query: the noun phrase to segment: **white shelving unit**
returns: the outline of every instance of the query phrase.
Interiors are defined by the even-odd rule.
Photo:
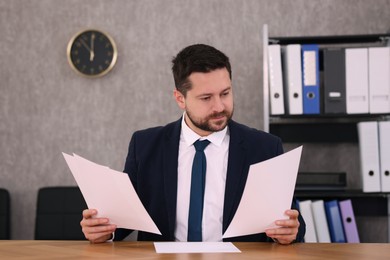
[[[282,138],[283,142],[312,143],[328,142],[333,143],[345,142],[350,143],[358,143],[357,136],[356,124],[361,121],[382,120],[390,120],[390,114],[367,114],[351,115],[347,114],[327,115],[323,114],[313,115],[297,115],[291,116],[287,115],[275,116],[270,116],[269,77],[268,54],[268,46],[272,44],[280,44],[281,46],[289,44],[318,44],[321,52],[321,48],[334,47],[385,46],[390,44],[390,34],[362,35],[323,36],[287,37],[270,37],[268,25],[266,23],[263,27],[263,129]],[[378,241],[381,242],[390,242],[390,193],[364,193],[359,190],[344,190],[340,191],[322,190],[320,191],[312,191],[296,192],[295,197],[303,199],[322,199],[326,200],[335,199],[351,199],[356,209],[356,213],[363,219],[372,217],[376,218],[387,217],[387,241]],[[317,132],[318,136],[310,136],[310,132]],[[377,230],[383,230],[383,227],[377,227]],[[370,230],[364,230],[364,232],[370,232]],[[377,241],[367,241],[370,242],[379,242]]]

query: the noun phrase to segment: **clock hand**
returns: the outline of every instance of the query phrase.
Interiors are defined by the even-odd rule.
[[[91,38],[90,47],[91,45],[90,50],[90,61],[93,61],[94,57],[94,46],[95,34],[93,33],[91,34]]]
[[[87,48],[87,50],[91,52],[91,50],[87,44],[86,44],[84,40],[80,38],[80,41],[82,44],[83,45]]]

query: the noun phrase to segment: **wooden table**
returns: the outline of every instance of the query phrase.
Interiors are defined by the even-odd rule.
[[[26,240],[2,240],[0,243],[0,259],[10,259],[14,258],[23,259],[121,259],[183,259],[188,260],[192,259],[213,260],[238,259],[308,259],[312,260],[319,259],[351,259],[355,260],[364,259],[390,259],[390,244],[347,244],[325,243],[302,243],[285,246],[274,243],[233,243],[243,252],[239,253],[167,254],[158,254],[156,253],[152,242],[120,242],[96,244],[91,244],[86,241],[48,241]]]

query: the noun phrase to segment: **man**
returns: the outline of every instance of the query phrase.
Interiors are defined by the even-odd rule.
[[[129,176],[143,204],[163,235],[159,235],[143,232],[138,232],[138,240],[157,241],[222,241],[222,235],[229,225],[238,207],[245,185],[250,165],[269,159],[283,153],[280,139],[267,133],[246,127],[231,120],[233,113],[233,90],[231,80],[231,67],[228,57],[213,47],[201,44],[185,47],[173,60],[173,72],[175,84],[174,97],[178,105],[184,112],[182,118],[163,127],[157,127],[135,132],[131,140],[124,170]],[[305,223],[293,204],[285,213],[289,218],[275,221],[278,228],[269,229],[265,233],[225,239],[223,241],[275,241],[281,244],[289,244],[295,241],[302,241],[305,231]],[[115,240],[122,240],[132,231],[123,229],[116,229],[115,223],[110,224],[108,218],[93,218],[97,213],[96,209],[83,210],[82,230],[88,240],[94,243],[104,242],[112,238],[115,231]],[[199,176],[203,173],[203,184],[198,184],[201,190],[201,195],[195,195],[195,176]],[[205,147],[203,151],[195,151],[198,140],[203,141]],[[201,167],[193,166],[201,157]],[[191,175],[191,171],[198,171],[200,167],[202,173]],[[269,194],[270,200],[279,191],[275,190],[275,194]],[[201,205],[197,209],[194,205]]]

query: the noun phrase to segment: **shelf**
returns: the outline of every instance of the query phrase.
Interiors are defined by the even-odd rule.
[[[286,115],[270,116],[269,119],[270,124],[318,124],[339,123],[357,123],[363,121],[386,121],[390,120],[390,114],[320,114],[316,115]]]
[[[301,200],[322,200],[326,201],[333,200],[342,200],[351,199],[354,210],[355,216],[388,216],[388,199],[390,195],[389,193],[364,193],[358,190],[346,190],[342,191],[296,191],[294,195],[296,199]]]
[[[270,124],[269,128],[270,130],[269,132],[281,138],[283,143],[338,143],[342,142],[349,143],[354,143],[358,142],[358,135],[357,130],[356,123],[346,123],[342,124],[336,123],[318,124],[308,123],[301,123],[299,124],[291,124],[287,125],[277,124]]]
[[[389,114],[378,115],[370,114],[369,115],[366,114],[362,115],[348,115],[345,117],[326,115],[308,116],[310,115],[288,116],[271,116],[269,119],[269,132],[281,138],[283,142],[296,142],[300,143],[305,142],[309,143],[318,142],[318,143],[325,142],[329,142],[334,143],[338,142],[357,143],[358,141],[357,123],[364,121],[378,121],[389,120]]]
[[[386,192],[385,193],[381,192],[365,193],[361,190],[352,190],[346,189],[344,190],[315,190],[295,191],[295,196],[298,197],[305,198],[318,199],[322,198],[329,199],[339,198],[337,199],[356,198],[387,198],[390,194],[390,193]]]
[[[282,45],[298,43],[303,44],[343,44],[366,43],[384,43],[390,39],[390,34],[370,34],[366,35],[343,35],[337,36],[339,35],[325,36],[315,36],[293,37],[269,37],[269,44],[280,44]]]

